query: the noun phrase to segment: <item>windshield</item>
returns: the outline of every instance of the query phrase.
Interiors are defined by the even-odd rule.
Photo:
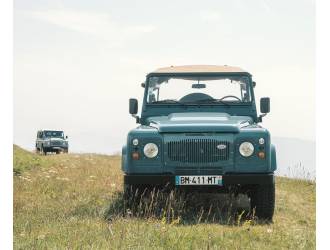
[[[46,137],[51,137],[64,138],[64,134],[63,131],[44,131],[45,138]]]
[[[208,76],[204,77],[192,76],[153,76],[149,78],[147,94],[147,103],[153,103],[151,104],[161,103],[200,104],[204,103],[209,104],[209,103],[230,104],[251,102],[251,96],[249,86],[249,76]]]

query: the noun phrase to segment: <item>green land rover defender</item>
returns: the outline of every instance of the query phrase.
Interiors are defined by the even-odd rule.
[[[250,200],[251,208],[258,218],[271,220],[274,212],[275,194],[274,172],[276,168],[276,152],[268,130],[261,126],[262,118],[270,111],[270,98],[260,98],[260,115],[257,114],[256,102],[254,92],[255,83],[250,73],[238,67],[206,65],[195,65],[191,66],[173,66],[159,69],[148,74],[142,86],[144,90],[141,113],[138,117],[138,101],[134,99],[129,99],[129,111],[140,125],[128,133],[127,140],[122,150],[122,169],[124,173],[124,183],[125,191],[166,186],[174,189],[195,190],[202,192],[231,192],[247,194]]]

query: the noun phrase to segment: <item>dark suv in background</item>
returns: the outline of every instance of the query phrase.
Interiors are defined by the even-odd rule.
[[[62,152],[63,153],[68,153],[69,144],[68,143],[68,136],[65,136],[63,131],[59,130],[39,130],[37,134],[37,137],[35,145],[36,149],[36,152],[46,155],[48,152],[52,152],[58,154]]]

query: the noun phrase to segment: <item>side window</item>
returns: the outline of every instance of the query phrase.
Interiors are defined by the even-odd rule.
[[[40,137],[40,131],[38,131],[37,136],[38,140]]]

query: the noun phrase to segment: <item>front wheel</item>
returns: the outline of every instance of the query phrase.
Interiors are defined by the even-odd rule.
[[[251,202],[251,210],[255,212],[255,216],[259,219],[263,220],[272,221],[273,216],[274,212],[275,202],[275,183],[268,185],[260,185],[256,186],[254,190],[253,190],[250,198]]]

